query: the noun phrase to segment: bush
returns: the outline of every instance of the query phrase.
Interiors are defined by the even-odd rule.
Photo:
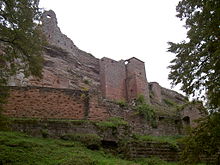
[[[139,95],[136,100],[136,104],[142,104],[146,103],[146,101],[144,95]]]
[[[144,117],[144,119],[146,119],[148,121],[155,121],[156,119],[154,108],[148,104],[147,104],[145,99],[143,95],[140,95],[136,100],[136,106],[134,108],[138,113],[140,115]]]
[[[126,107],[128,106],[127,102],[124,100],[119,100],[116,102],[121,108]]]
[[[142,105],[137,105],[135,108],[135,109],[138,113],[139,114],[145,118],[143,119],[146,119],[148,121],[155,120],[155,114],[154,110],[150,105],[146,104],[140,104]]]

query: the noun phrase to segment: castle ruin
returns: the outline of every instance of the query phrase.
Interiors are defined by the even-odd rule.
[[[62,33],[57,25],[57,21],[55,13],[52,10],[44,12],[42,20],[42,29],[48,41],[49,45],[45,47],[43,52],[44,60],[43,79],[38,79],[32,76],[25,80],[20,76],[14,77],[9,84],[11,85],[11,94],[5,107],[5,114],[11,117],[20,118],[26,117],[27,118],[65,119],[90,120],[100,121],[113,117],[119,117],[129,122],[134,132],[143,134],[164,135],[173,135],[181,133],[180,123],[187,124],[183,119],[189,117],[188,125],[195,119],[203,115],[198,109],[189,107],[195,111],[189,111],[188,105],[184,107],[180,114],[174,111],[176,105],[183,105],[187,102],[185,97],[176,92],[162,87],[157,82],[149,83],[147,81],[144,62],[134,57],[127,60],[116,61],[112,59],[105,57],[101,59],[97,59],[92,55],[81,50],[74,44],[72,40]],[[155,127],[152,126],[140,116],[134,114],[133,110],[128,108],[121,108],[116,102],[122,100],[130,103],[140,95],[143,95],[148,103],[155,106],[158,110],[157,119],[158,125]],[[171,122],[166,122],[168,120]]]

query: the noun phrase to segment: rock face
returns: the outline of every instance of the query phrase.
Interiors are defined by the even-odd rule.
[[[62,33],[57,25],[57,21],[56,16],[54,12],[50,10],[43,13],[42,22],[42,29],[48,41],[49,45],[45,47],[43,56],[45,60],[44,65],[43,79],[39,80],[32,78],[27,79],[24,84],[24,80],[19,79],[20,83],[14,83],[19,81],[12,80],[12,85],[26,85],[58,88],[79,89],[92,90],[98,93],[102,93],[102,96],[108,99],[113,100],[124,100],[131,101],[141,94],[145,96],[146,99],[149,103],[149,96],[148,83],[146,77],[144,62],[134,57],[127,60],[116,61],[108,58],[103,58],[100,60],[76,47],[72,40]]]
[[[62,33],[57,25],[57,21],[55,13],[52,10],[44,12],[42,20],[42,29],[48,41],[49,45],[45,46],[43,54],[44,58],[43,78],[39,79],[32,77],[26,78],[21,74],[12,77],[9,85],[14,86],[11,90],[11,95],[8,102],[5,106],[5,114],[14,117],[73,119],[104,120],[111,117],[119,117],[129,122],[133,132],[145,134],[162,135],[181,134],[182,125],[193,124],[193,120],[203,115],[195,106],[182,106],[188,102],[185,97],[174,91],[161,87],[157,82],[148,83],[146,75],[144,62],[134,57],[127,60],[116,61],[105,57],[101,59],[97,59],[92,55],[83,51],[76,47],[72,40]],[[136,99],[138,95],[143,95],[148,103],[154,106],[157,111],[157,126],[153,126],[148,122],[134,112],[131,107],[122,108],[115,102],[122,101],[126,101],[131,104]],[[177,106],[181,106],[181,112],[176,111]]]

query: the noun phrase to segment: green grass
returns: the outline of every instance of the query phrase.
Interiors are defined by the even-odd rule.
[[[111,155],[107,154],[103,151],[93,151],[88,149],[78,142],[59,140],[51,139],[35,138],[21,133],[11,132],[0,132],[0,164],[9,165],[140,165],[144,164],[149,165],[174,165],[174,163],[167,163],[161,160],[149,159],[144,159],[133,161],[124,160]]]
[[[39,138],[31,137],[25,134],[14,132],[4,132],[0,131],[0,164],[7,165],[176,165],[176,163],[168,163],[157,158],[149,158],[139,159],[132,161],[124,160],[116,156],[106,153],[104,150],[94,151],[87,149],[82,143],[75,141],[68,141],[55,139]]]
[[[37,138],[30,137],[24,134],[12,132],[0,132],[0,164],[21,165],[59,165],[90,165],[101,165],[107,164],[111,165],[120,164],[125,165],[134,164],[134,162],[130,161],[123,160],[104,153],[103,151],[94,151],[90,150],[85,147],[81,143],[69,141],[49,139]]]

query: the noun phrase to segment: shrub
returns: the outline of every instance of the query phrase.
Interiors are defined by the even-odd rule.
[[[147,104],[145,99],[143,95],[139,95],[137,99],[136,100],[136,106],[134,108],[138,113],[140,115],[144,117],[144,119],[146,119],[148,121],[155,121],[156,119],[154,108],[148,104]]]
[[[128,106],[127,102],[124,100],[119,100],[116,102],[121,108],[126,107]]]
[[[149,105],[145,103],[146,104],[137,105],[135,108],[136,111],[137,109],[138,113],[139,114],[144,117],[147,121],[155,120],[155,113],[153,108]]]
[[[139,95],[136,100],[137,105],[138,104],[142,104],[146,103],[146,101],[144,95]]]

